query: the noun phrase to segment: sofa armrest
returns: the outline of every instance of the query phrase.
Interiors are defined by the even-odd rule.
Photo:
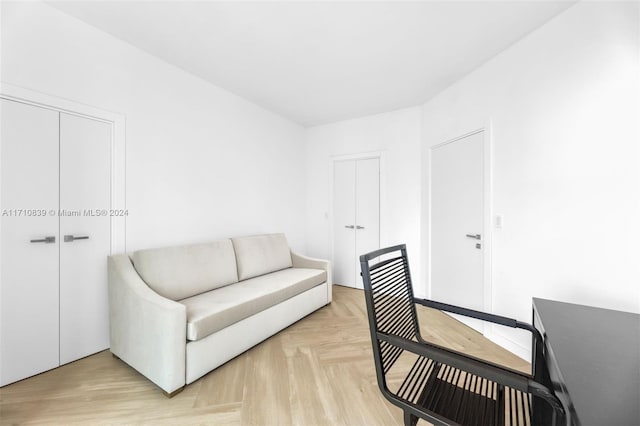
[[[291,251],[292,264],[294,268],[299,268],[322,269],[326,271],[327,277],[327,303],[331,303],[332,299],[332,284],[331,263],[327,260],[313,258],[301,255]]]
[[[163,297],[151,290],[136,272],[128,256],[122,254],[108,257],[109,306],[110,326],[110,340],[111,352],[144,375],[167,393],[171,393],[185,385],[186,319],[186,306]]]

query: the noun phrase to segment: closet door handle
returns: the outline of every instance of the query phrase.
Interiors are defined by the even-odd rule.
[[[73,235],[64,235],[64,242],[72,242],[76,240],[80,240],[89,239],[89,236],[79,236],[77,237]]]
[[[354,229],[354,225],[345,225],[345,228],[350,229]]]
[[[357,225],[359,226],[356,226],[356,229],[365,229],[365,227],[361,226]]]
[[[54,237],[56,236],[47,236],[42,239],[33,239],[29,241],[32,243],[47,243],[45,244],[55,243],[56,238]]]

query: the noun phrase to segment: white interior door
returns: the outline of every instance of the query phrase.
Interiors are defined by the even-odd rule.
[[[58,179],[58,132],[59,112],[6,100],[1,100],[1,196],[0,299],[0,386],[46,371],[59,365],[59,332],[58,278],[59,268]]]
[[[61,113],[60,118],[60,209],[67,214],[60,216],[60,363],[64,364],[105,349],[109,347],[109,334],[107,278],[107,257],[110,253],[110,216],[111,124],[77,116]]]
[[[334,161],[334,216],[333,220],[334,224],[333,271],[334,283],[356,288],[363,288],[360,272],[359,257],[360,255],[379,248],[380,230],[380,170],[378,157],[368,159]]]
[[[356,174],[355,161],[335,161],[334,168],[333,209],[334,213],[333,222],[334,229],[333,234],[333,279],[334,283],[346,286],[355,287],[354,275],[356,270],[354,261],[355,245],[356,186]]]
[[[480,132],[434,148],[431,153],[431,298],[438,301],[478,310],[484,310],[483,259],[483,154],[484,132]],[[457,317],[482,333],[482,322],[474,320],[465,320],[461,317]]]
[[[356,274],[354,278],[357,288],[363,288],[363,283],[360,275],[361,269],[359,261],[360,255],[370,252],[379,248],[380,244],[380,170],[378,157],[369,159],[359,160],[356,163],[356,218],[355,222],[356,226],[355,234],[356,232],[355,268]]]

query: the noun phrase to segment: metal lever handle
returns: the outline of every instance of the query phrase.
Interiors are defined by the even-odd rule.
[[[356,229],[365,229],[365,227],[361,226],[357,225],[359,226],[356,226]]]
[[[89,236],[78,236],[78,237],[71,235],[64,235],[64,242],[72,242],[76,240],[80,240],[89,239]]]
[[[466,234],[466,237],[475,239],[480,240],[481,238],[481,234]]]
[[[345,225],[345,228],[350,229],[354,229],[354,225]]]
[[[48,244],[51,243],[55,243],[56,237],[54,236],[48,236],[42,239],[33,239],[29,241],[32,243],[44,243]]]

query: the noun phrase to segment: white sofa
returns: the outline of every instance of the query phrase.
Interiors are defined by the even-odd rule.
[[[131,256],[124,254],[110,256],[108,260],[111,352],[152,381],[168,395],[172,395],[215,368],[319,308],[331,302],[331,269],[328,261],[309,258],[291,252],[283,233],[220,240],[205,244],[135,251]]]

